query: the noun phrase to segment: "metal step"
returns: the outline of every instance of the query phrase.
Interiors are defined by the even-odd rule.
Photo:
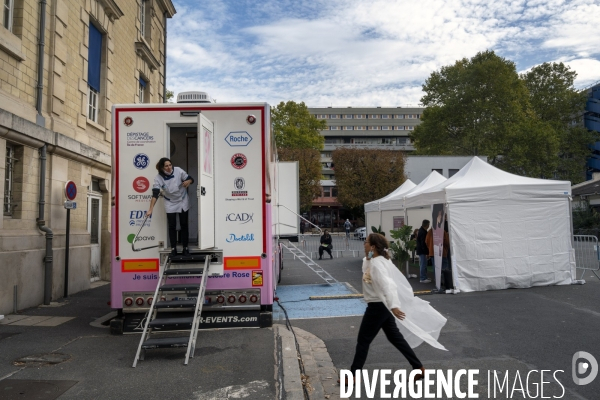
[[[160,286],[159,290],[162,291],[184,291],[195,290],[195,291],[199,290],[199,285],[200,285],[197,281],[196,283],[192,282],[193,283],[179,284],[168,284]]]
[[[171,301],[160,301],[155,304],[155,308],[159,309],[174,308],[194,308],[196,304],[196,300],[173,300]]]
[[[180,268],[178,269],[169,269],[165,271],[164,270],[164,274],[169,276],[176,275],[183,275],[190,276],[188,275],[202,276],[203,272],[203,268],[199,269],[200,268]]]
[[[290,242],[288,242],[288,245],[282,243],[282,246],[309,268],[314,272],[329,285],[333,283],[338,283],[338,281],[334,278],[317,263],[312,259],[308,257],[305,253]]]
[[[154,338],[146,340],[142,345],[142,349],[168,348],[188,347],[189,337],[181,337]]]
[[[173,328],[190,329],[192,325],[193,321],[193,316],[188,317],[166,318],[157,317],[155,320],[150,321],[149,326],[153,328],[164,328],[166,327]]]

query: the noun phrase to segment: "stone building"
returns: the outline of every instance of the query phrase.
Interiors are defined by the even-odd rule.
[[[0,36],[0,174],[4,179],[0,192],[3,202],[3,217],[0,221],[0,315],[49,302],[63,296],[64,291],[66,230],[65,183],[73,180],[77,186],[77,208],[71,211],[68,286],[69,294],[90,288],[90,281],[110,278],[111,140],[111,108],[114,103],[161,103],[165,100],[166,22],[176,11],[171,0],[7,0],[2,2]]]

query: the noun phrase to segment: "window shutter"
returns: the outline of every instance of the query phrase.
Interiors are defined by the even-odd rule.
[[[102,34],[91,22],[89,25],[89,42],[88,65],[88,85],[98,92],[100,91],[101,60],[102,46]]]

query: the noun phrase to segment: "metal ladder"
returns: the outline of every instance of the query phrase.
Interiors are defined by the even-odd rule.
[[[313,271],[330,286],[334,283],[340,283],[333,277],[313,260],[310,258],[296,246],[290,242],[288,242],[288,245],[281,243],[283,247],[296,257],[303,263]]]
[[[144,360],[146,349],[187,347],[184,365],[188,364],[189,358],[194,356],[199,326],[210,263],[217,255],[204,251],[195,252],[191,250],[191,256],[167,256],[161,270],[151,305],[145,318],[144,327],[132,367],[136,367],[138,360]],[[186,330],[190,330],[189,338],[184,336],[151,338],[151,333],[178,330]],[[196,299],[173,300],[159,299],[164,292],[185,292],[187,297],[192,297],[197,290]],[[182,284],[169,284],[165,281],[170,277],[201,277],[200,282],[193,282]],[[192,311],[192,315],[177,317],[162,317],[159,309],[183,311],[187,309]]]

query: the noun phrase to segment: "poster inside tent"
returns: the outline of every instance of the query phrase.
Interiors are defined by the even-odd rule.
[[[441,287],[441,275],[443,251],[444,237],[445,210],[443,204],[434,204],[432,207],[432,230],[433,242],[434,266],[436,287],[439,291]]]

